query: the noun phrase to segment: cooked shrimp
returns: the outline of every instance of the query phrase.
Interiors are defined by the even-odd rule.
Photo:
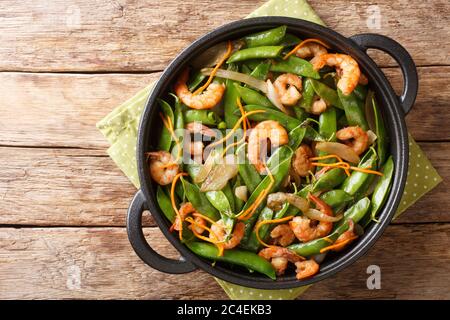
[[[259,123],[252,129],[249,135],[248,142],[248,156],[249,160],[256,168],[259,173],[263,173],[265,170],[265,162],[261,158],[265,155],[267,150],[262,150],[262,144],[266,144],[269,139],[272,147],[277,147],[281,145],[287,144],[289,140],[287,131],[277,121],[271,120],[267,120]]]
[[[274,244],[278,244],[283,247],[285,247],[289,245],[294,241],[295,237],[294,233],[293,232],[290,228],[288,224],[282,224],[277,226],[271,231],[270,236],[274,240]]]
[[[258,254],[261,257],[271,262],[272,266],[275,268],[277,275],[282,275],[285,271],[289,262],[296,263],[304,260],[304,258],[298,255],[294,252],[286,248],[276,246],[272,246],[261,250]]]
[[[230,239],[223,243],[225,249],[231,249],[237,246],[243,238],[245,229],[245,223],[240,222],[235,225],[234,230],[231,234]],[[221,219],[214,223],[211,227],[212,234],[209,235],[210,238],[219,241],[224,241],[227,235],[226,233],[225,226],[222,219]]]
[[[328,106],[326,102],[321,98],[318,96],[316,96],[313,101],[311,109],[311,113],[318,115],[322,113],[326,110]]]
[[[191,122],[187,124],[186,125],[186,130],[194,134],[199,134],[210,137],[215,137],[217,136],[217,132],[215,130],[208,127],[204,125],[200,122]]]
[[[292,163],[292,166],[297,174],[302,177],[306,177],[309,173],[313,168],[309,159],[314,156],[312,151],[310,147],[306,144],[301,144],[300,146],[295,152]]]
[[[295,55],[298,57],[303,58],[303,59],[312,57],[315,58],[328,53],[327,49],[323,46],[317,43],[312,42],[308,42],[303,45],[296,51]]]
[[[357,155],[361,154],[368,148],[369,144],[369,138],[367,133],[363,129],[358,126],[353,126],[351,127],[346,127],[336,132],[336,138],[340,140],[351,140],[346,142],[345,143],[353,149]]]
[[[349,223],[349,229],[340,235],[334,244],[336,246],[332,250],[337,252],[342,250],[349,244],[358,237],[355,233],[354,230],[354,224],[353,220],[349,220],[348,225]]]
[[[186,84],[190,72],[186,68],[181,74],[174,86],[174,90],[176,94],[181,100],[185,104],[189,107],[195,109],[210,109],[219,103],[222,98],[225,91],[225,85],[223,84],[211,83],[208,87],[203,93],[196,95],[190,92]]]
[[[296,262],[295,265],[297,267],[296,272],[296,278],[299,280],[307,278],[312,276],[316,274],[319,270],[319,265],[315,260],[311,259],[308,260],[300,262]]]
[[[178,214],[174,222],[173,229],[177,230],[178,231],[182,229],[182,221],[189,215],[197,212],[192,203],[188,202],[182,204],[179,210],[180,217]],[[206,226],[206,222],[202,217],[196,216],[194,219],[195,223],[202,226]],[[204,229],[198,226],[192,225],[191,228],[194,231],[199,234],[203,233]]]
[[[301,97],[302,81],[297,75],[289,73],[285,73],[277,77],[277,78],[273,84],[275,88],[275,90],[278,95],[280,99],[281,104],[289,106],[293,106],[298,102]]]
[[[337,72],[340,77],[337,83],[337,87],[341,90],[344,95],[349,95],[354,89],[358,84],[361,72],[357,63],[351,56],[343,54],[339,54],[325,54],[318,57],[314,59],[313,64],[315,70],[319,70],[326,65],[332,67],[336,67]]]
[[[166,185],[170,184],[176,175],[179,171],[179,167],[175,160],[169,152],[165,151],[158,151],[154,152],[148,152],[147,155],[149,156],[150,162],[149,166],[150,170],[150,175],[154,181],[161,185]]]
[[[303,242],[307,242],[319,238],[324,237],[330,233],[333,226],[332,222],[319,221],[314,227],[312,224],[312,220],[304,216],[297,216],[292,219],[289,224],[296,237]],[[324,201],[317,197],[313,195],[309,194],[308,197],[311,201],[315,203],[317,209],[329,216],[333,216],[333,212],[331,208]]]

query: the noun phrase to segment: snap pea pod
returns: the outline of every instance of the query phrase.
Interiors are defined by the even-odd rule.
[[[336,110],[334,107],[330,107],[329,109],[319,115],[319,134],[328,141],[336,141],[335,135],[337,130],[337,119]],[[321,161],[324,163],[334,163],[336,159],[325,159]],[[327,154],[327,152],[319,151],[317,156],[323,156]]]
[[[193,180],[195,180],[202,166],[202,165],[199,164],[194,162],[195,161],[191,161],[191,163],[188,163],[184,164],[184,168],[185,170]]]
[[[252,59],[262,59],[275,58],[279,56],[284,46],[261,46],[257,47],[242,49],[233,53],[227,61],[228,64],[240,61],[244,61]]]
[[[317,141],[325,141],[324,137],[321,136],[319,132],[318,132],[310,125],[305,125],[303,122],[302,125],[306,130],[305,134],[304,139],[310,141],[310,142]]]
[[[174,98],[175,99],[174,110],[174,128],[180,142],[178,145],[179,148],[181,148],[180,154],[183,154],[183,135],[178,131],[176,130],[180,130],[184,129],[184,123],[183,108],[182,104],[180,100],[176,95],[172,94],[171,94]],[[183,171],[184,167],[183,163],[180,163],[180,170]],[[171,148],[175,148],[177,145],[174,140]],[[172,154],[176,154],[179,152],[177,151],[172,150]]]
[[[262,59],[250,59],[252,60],[247,60],[245,61],[245,65],[247,65],[250,69],[254,70],[258,65],[262,63],[261,60]]]
[[[236,212],[235,203],[235,198],[234,193],[231,182],[230,180],[226,185],[222,190],[222,191],[225,195],[230,205],[230,208],[232,212]]]
[[[305,109],[304,109],[299,106],[295,106],[293,107],[296,118],[302,122],[306,120],[307,119],[309,115]]]
[[[175,221],[176,215],[176,214],[172,206],[171,201],[169,197],[159,185],[157,188],[157,192],[156,196],[158,204],[161,210],[167,219],[172,223]],[[187,226],[185,222],[183,222],[183,227],[182,236],[183,242],[191,241],[194,237],[193,233],[192,232]]]
[[[252,89],[235,84],[234,86],[236,91],[237,91],[238,96],[240,96],[246,105],[259,105],[270,108],[274,109],[275,108],[268,98],[267,97]],[[236,109],[233,111],[239,111],[240,114],[240,112],[236,105]],[[235,113],[234,116],[236,116],[237,117]]]
[[[354,198],[350,195],[344,191],[339,189],[335,189],[337,190],[331,190],[322,194],[320,198],[331,207],[333,208],[334,212],[338,212],[341,208],[350,202],[353,201]]]
[[[289,141],[288,145],[294,150],[296,150],[300,145],[303,140],[304,137],[306,132],[306,128],[305,128],[300,125],[299,125],[288,133]]]
[[[234,214],[230,204],[227,197],[223,191],[209,191],[204,193],[209,202],[219,211],[220,215],[225,227],[225,231],[227,235],[230,235],[234,226],[235,219],[232,217]]]
[[[236,151],[238,158],[238,172],[247,188],[250,194],[254,192],[258,185],[261,183],[262,179],[258,172],[253,164],[249,163],[245,152],[246,144],[242,144]]]
[[[246,244],[241,246],[244,249],[255,252],[259,249],[261,245],[258,240],[256,235],[255,228],[254,228],[247,243]],[[273,217],[274,212],[269,208],[268,207],[264,207],[261,212],[259,216],[255,225],[260,222],[272,219]],[[270,226],[269,224],[264,224],[266,225],[262,225],[259,229],[259,233],[260,237],[263,240],[267,238]]]
[[[215,112],[207,110],[199,110],[189,109],[184,111],[184,119],[185,123],[195,122],[196,121],[208,126],[216,126],[222,121],[221,119]]]
[[[337,91],[331,88],[319,81],[312,79],[311,80],[312,86],[316,94],[324,100],[327,104],[327,105],[331,105],[336,107],[340,109],[344,109],[344,108],[340,99],[339,98]]]
[[[309,113],[311,113],[312,104],[314,99],[315,92],[311,79],[307,78],[304,82],[302,96],[299,102],[299,106],[305,110]]]
[[[233,128],[236,123],[239,119],[239,116],[235,115],[234,111],[239,108],[237,106],[237,101],[239,94],[235,86],[236,82],[232,80],[228,79],[225,81],[226,85],[226,89],[224,99],[224,118],[227,128]],[[237,67],[235,64],[231,64],[228,66],[228,70],[237,71]]]
[[[359,84],[358,84],[353,91],[357,98],[361,100],[361,101],[365,101],[368,91],[368,90],[367,86]]]
[[[236,180],[233,186],[232,192],[233,192],[235,207],[235,212],[240,212],[244,204],[244,201],[236,196],[236,188],[243,186],[242,179],[240,175],[238,174],[236,178]],[[248,191],[248,186],[247,189]]]
[[[242,64],[241,68],[241,72],[245,74],[250,75],[252,73],[252,69],[248,66],[246,64]]]
[[[361,172],[357,171],[353,171],[350,176],[346,178],[341,187],[341,189],[348,193],[349,195],[353,196],[357,195],[357,193],[362,191],[361,189],[365,184],[371,174]],[[371,168],[372,170],[376,170],[377,155],[372,148],[363,157],[357,167],[365,169]]]
[[[353,92],[348,95],[344,95],[340,89],[338,89],[338,95],[341,102],[344,108],[345,113],[349,126],[358,126],[362,128],[362,129],[366,131],[369,129],[367,121],[364,114],[363,106],[363,102],[357,98]]]
[[[199,86],[206,77],[205,75],[200,72],[200,70],[198,70],[191,76],[189,81],[187,85],[189,90],[190,91],[192,92],[193,91]]]
[[[301,41],[301,39],[294,35],[289,33],[286,33],[284,37],[280,43],[278,44],[285,47],[294,46],[300,43]]]
[[[372,94],[371,102],[373,109],[374,118],[375,124],[375,133],[377,137],[376,144],[377,152],[379,160],[377,161],[380,167],[386,160],[388,144],[388,140],[384,123],[381,113],[376,103],[375,99]]]
[[[337,238],[349,228],[348,221],[350,218],[354,223],[358,223],[362,219],[369,209],[370,205],[370,201],[367,197],[357,202],[344,213],[344,217],[337,225],[331,234],[325,237],[313,240],[305,243],[301,243],[290,245],[288,248],[292,250],[298,254],[304,257],[308,257],[313,256],[319,254],[321,249],[331,245]]]
[[[314,184],[312,191],[313,193],[323,191],[331,190],[336,187],[338,186],[346,179],[346,175],[343,169],[337,168],[333,168],[322,175]]]
[[[170,151],[170,148],[172,144],[172,138],[171,134],[168,129],[164,126],[163,126],[160,137],[158,143],[158,150]],[[169,117],[171,121],[171,123],[174,123],[174,116],[173,111],[170,105],[165,101],[161,99],[158,99],[158,102],[161,108],[162,112],[165,117]]]
[[[220,218],[218,210],[211,204],[205,194],[199,190],[198,186],[189,182],[185,178],[181,178],[185,192],[186,197],[192,204],[197,211],[215,221],[216,221]]]
[[[229,263],[231,264],[238,265],[265,275],[274,280],[276,279],[275,271],[271,263],[252,252],[237,249],[225,250],[223,256],[218,256],[219,252],[216,246],[203,242],[191,242],[186,244],[191,251],[202,258]]]
[[[248,117],[251,120],[260,122],[261,121],[270,120],[274,120],[278,122],[289,131],[292,130],[302,123],[297,119],[287,115],[280,111],[270,108],[258,105],[247,105],[243,108],[248,112],[256,110],[263,110],[266,112],[262,113],[253,114]]]
[[[262,62],[256,66],[253,70],[250,75],[255,78],[262,80],[266,80],[266,78],[270,69],[271,64],[267,62]]]
[[[320,79],[320,75],[313,67],[311,63],[303,59],[299,58],[295,56],[291,56],[285,60],[281,60],[273,61],[270,70],[274,72],[291,73],[306,77],[308,77],[316,79]]]
[[[269,159],[267,165],[272,174],[274,181],[270,190],[269,193],[273,192],[278,189],[286,175],[288,174],[293,153],[292,149],[286,146],[281,146]],[[243,238],[241,241],[241,245],[245,247],[248,242],[255,223],[258,217],[258,213],[265,205],[265,198],[255,211],[251,217],[244,222],[245,226],[245,230]],[[259,194],[269,187],[272,179],[267,175],[257,187],[243,207],[244,211],[254,203]]]
[[[284,39],[286,32],[287,26],[281,26],[275,28],[256,33],[244,37],[244,41],[246,42],[247,47],[252,48],[250,47],[271,46],[276,45],[280,43]]]
[[[383,175],[378,182],[374,190],[372,197],[372,205],[371,216],[372,220],[376,220],[376,215],[384,204],[390,191],[393,174],[394,168],[394,162],[392,156],[390,156],[384,165],[382,171]]]

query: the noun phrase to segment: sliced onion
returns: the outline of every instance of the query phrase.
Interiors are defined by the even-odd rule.
[[[321,264],[324,260],[327,254],[327,252],[323,252],[325,253],[318,254],[313,256],[312,259],[313,259],[317,262],[315,263]]]
[[[267,86],[267,96],[270,101],[279,109],[283,112],[287,114],[288,113],[287,111],[282,104],[278,95],[270,79],[269,78],[266,82]]]
[[[346,145],[341,143],[333,142],[317,142],[316,146],[316,150],[324,151],[325,152],[329,154],[334,154],[338,156],[343,159],[352,163],[357,163],[360,161],[360,157],[355,153],[353,149]]]
[[[369,140],[369,145],[371,145],[376,141],[377,137],[377,135],[371,130],[369,130],[365,133],[367,133]]]
[[[293,194],[286,193],[286,199],[289,203],[290,204],[296,207],[301,210],[304,214],[310,209],[309,206],[309,202],[305,199],[297,195]]]
[[[309,208],[306,212],[302,212],[304,213],[304,215],[313,220],[317,220],[323,222],[335,222],[340,220],[343,216],[342,214],[337,216],[330,216],[325,214],[317,209]]]
[[[204,67],[210,67],[216,65],[225,54],[227,52],[228,46],[227,42],[222,42],[218,44],[211,47],[204,51],[199,55],[191,61],[191,65],[198,69]],[[233,48],[232,52],[239,50],[244,45],[244,41],[232,41]]]
[[[235,190],[235,196],[241,200],[245,202],[248,200],[248,190],[247,186],[237,186]]]
[[[266,94],[268,93],[267,85],[265,82],[249,75],[229,70],[218,69],[216,73],[217,77],[228,79],[241,82],[246,84]],[[209,76],[213,69],[211,68],[204,68],[201,70],[202,74]]]
[[[213,168],[217,158],[218,158],[218,153],[214,150],[209,153],[209,154],[203,165],[201,165],[199,170],[197,174],[193,179],[195,183],[199,183],[204,181]]]
[[[238,174],[238,167],[236,159],[232,160],[227,156],[224,160],[214,166],[210,173],[204,181],[201,186],[200,191],[204,192],[209,191],[218,191],[222,189],[226,186],[227,182]],[[233,157],[233,155],[228,155]]]

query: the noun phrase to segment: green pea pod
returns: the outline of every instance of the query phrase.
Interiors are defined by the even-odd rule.
[[[274,181],[269,193],[276,191],[289,171],[291,160],[293,153],[292,149],[286,146],[281,146],[269,159],[267,165],[272,174]],[[255,223],[258,217],[258,213],[265,205],[265,199],[258,207],[250,218],[245,221],[245,230],[243,239],[241,241],[242,246],[245,246],[248,242]],[[244,211],[254,203],[259,194],[269,187],[271,180],[270,176],[267,175],[256,188],[245,204],[242,210]]]
[[[313,65],[309,62],[305,60],[292,55],[287,60],[281,60],[273,61],[270,70],[274,72],[291,73],[299,75],[305,77],[316,79],[321,79],[319,74],[315,69],[314,71]]]
[[[276,279],[275,271],[271,263],[259,256],[255,253],[237,249],[225,250],[223,256],[218,256],[219,252],[216,246],[203,242],[191,242],[186,244],[189,249],[197,255],[203,258],[215,261],[220,261],[236,265],[238,265],[265,275],[274,280]]]
[[[358,84],[353,91],[357,98],[361,100],[361,101],[365,101],[368,91],[368,87],[360,84]]]
[[[254,70],[258,65],[262,63],[261,60],[262,59],[250,59],[252,60],[247,60],[245,61],[245,65],[247,65],[250,69]]]
[[[234,192],[232,187],[231,180],[230,182],[226,184],[226,185],[222,190],[222,191],[225,195],[230,205],[231,210],[233,213],[236,212],[235,203],[235,199]]]
[[[306,120],[307,119],[309,115],[307,111],[299,106],[295,106],[293,107],[295,115],[298,120],[302,122]]]
[[[321,249],[331,245],[341,234],[348,230],[349,226],[348,221],[350,218],[354,223],[358,223],[364,216],[370,208],[370,201],[367,197],[359,201],[351,207],[344,213],[344,217],[337,225],[331,234],[325,237],[313,240],[305,243],[301,243],[290,245],[288,248],[292,250],[298,254],[304,257],[308,257],[313,256],[319,254]]]
[[[344,191],[339,189],[335,189],[337,190],[331,190],[322,194],[320,198],[331,207],[332,207],[335,212],[339,211],[340,210],[335,210],[341,208],[350,202],[353,201],[354,198],[350,195]]]
[[[323,191],[331,190],[336,187],[338,186],[346,179],[346,175],[343,169],[337,168],[333,168],[322,175],[314,184],[312,191],[313,193]]]
[[[244,201],[236,196],[236,188],[237,188],[244,185],[243,184],[242,179],[240,175],[238,175],[234,184],[232,192],[233,192],[235,207],[235,211],[233,212],[240,212],[244,204]],[[248,190],[248,187],[247,188]]]
[[[247,65],[246,64],[242,64],[241,68],[241,72],[245,74],[250,75],[252,73],[252,69]]]
[[[228,79],[225,81],[226,85],[226,89],[224,99],[224,117],[227,128],[233,128],[236,123],[239,119],[239,116],[235,115],[234,112],[238,108],[237,104],[237,100],[239,96],[239,94],[235,86],[236,82],[232,80]],[[238,67],[234,64],[230,64],[228,67],[228,70],[236,71]]]
[[[301,39],[294,35],[289,33],[286,33],[284,37],[280,43],[278,44],[285,47],[294,46],[300,43],[301,41]]]
[[[222,121],[221,119],[215,112],[207,110],[199,110],[189,109],[184,111],[184,119],[185,123],[196,122],[202,122],[202,124],[209,126],[216,126]]]
[[[198,70],[191,76],[189,81],[187,85],[189,90],[190,91],[192,92],[199,87],[199,86],[203,81],[206,77],[205,75],[200,72],[200,70]]]
[[[338,89],[338,94],[341,102],[344,108],[345,113],[349,126],[358,126],[362,128],[362,129],[366,131],[369,129],[367,121],[365,117],[364,112],[363,102],[357,98],[353,92],[348,95],[344,95],[340,89]]]
[[[255,78],[262,80],[266,80],[268,73],[270,70],[270,68],[271,64],[267,62],[261,62],[255,67],[250,75]]]
[[[170,148],[172,144],[172,138],[171,134],[168,129],[164,126],[163,126],[160,137],[158,143],[158,150],[170,151]],[[170,105],[165,101],[161,99],[158,99],[158,102],[161,108],[162,112],[165,117],[169,117],[171,121],[171,123],[174,123],[174,116],[173,111]]]
[[[375,220],[377,214],[385,202],[389,193],[391,186],[394,168],[394,162],[392,156],[390,156],[384,165],[382,171],[383,175],[378,182],[374,190],[372,197],[372,209],[371,214],[372,220]]]
[[[287,26],[281,26],[272,29],[252,34],[244,37],[247,47],[252,48],[250,47],[271,46],[276,45],[280,43],[284,39],[286,32]]]
[[[186,197],[192,204],[197,211],[215,221],[216,221],[220,218],[218,210],[209,202],[205,194],[199,190],[198,186],[187,181],[187,180],[183,178],[181,179],[184,188]]]
[[[336,141],[335,135],[337,130],[337,119],[336,110],[334,107],[330,107],[329,109],[319,115],[319,131],[320,135],[328,141]],[[333,163],[337,161],[334,159],[325,159],[321,161],[324,163]],[[321,151],[320,150],[317,155],[322,157],[328,153]]]
[[[278,57],[283,49],[283,46],[259,46],[261,47],[248,48],[237,51],[231,55],[231,56],[227,61],[227,63],[234,63],[240,61],[244,61],[252,59],[263,59],[274,58]]]
[[[375,124],[375,131],[377,138],[376,142],[377,152],[379,159],[378,164],[381,166],[385,162],[387,154],[388,144],[388,139],[383,119],[380,111],[377,105],[374,96],[371,100],[372,104]]]
[[[352,196],[356,196],[358,192],[362,192],[362,188],[365,184],[371,174],[361,172],[357,171],[353,171],[350,176],[346,178],[341,187],[342,191],[343,190]],[[359,164],[358,163],[358,168],[366,169],[371,168],[371,170],[376,170],[377,154],[371,148],[361,160]]]
[[[235,220],[233,217],[234,213],[233,212],[230,204],[227,197],[223,191],[209,191],[205,193],[206,197],[211,204],[219,211],[220,215],[225,227],[225,231],[227,235],[231,235],[234,225]]]
[[[344,109],[344,108],[340,99],[339,98],[337,91],[318,81],[313,79],[311,79],[312,86],[316,94],[324,100],[327,104],[327,105],[331,105],[336,107],[340,109]]]
[[[299,102],[299,106],[305,110],[309,113],[311,113],[312,104],[314,99],[315,92],[311,79],[307,78],[304,82],[302,96]]]
[[[258,105],[270,108],[275,108],[268,98],[267,97],[252,89],[235,84],[234,87],[238,94],[242,99],[246,105]],[[240,112],[237,107],[234,111],[239,111],[239,115],[241,113]],[[237,117],[235,113],[234,115],[236,117]]]
[[[160,186],[158,186],[156,196],[158,204],[161,210],[169,221],[172,223],[175,221],[176,215],[176,214],[172,206],[171,201],[169,197]],[[192,231],[188,229],[186,224],[187,223],[183,222],[183,227],[182,236],[183,242],[187,242],[192,240],[194,237]]]
[[[237,148],[236,153],[238,157],[238,172],[244,183],[247,187],[249,192],[253,193],[258,185],[261,183],[262,179],[258,172],[253,164],[249,163],[249,161],[246,155],[246,143]]]
[[[257,238],[255,230],[256,226],[257,223],[268,220],[272,220],[274,212],[269,208],[268,207],[264,207],[259,216],[255,225],[255,227],[251,234],[249,239],[246,245],[241,247],[244,249],[254,252],[258,251],[261,245]],[[266,225],[262,225],[259,229],[259,233],[260,237],[263,241],[267,238],[270,226],[269,224],[264,224]]]
[[[319,141],[325,141],[324,137],[321,136],[319,132],[318,132],[310,125],[305,125],[303,122],[302,125],[306,130],[305,134],[304,139],[310,141],[308,142]]]
[[[294,150],[296,150],[300,145],[303,140],[304,137],[306,132],[306,128],[305,128],[300,125],[299,125],[288,133],[289,141],[288,145]]]
[[[274,219],[279,219],[290,216],[296,216],[300,211],[297,207],[287,204],[283,207],[283,208],[275,213]],[[311,191],[312,185],[308,185],[298,192],[297,191],[297,195],[302,196],[300,197],[306,198]]]
[[[253,114],[248,117],[251,120],[260,122],[267,120],[273,120],[278,122],[285,128],[289,131],[294,129],[301,124],[301,121],[293,117],[289,116],[282,112],[274,109],[258,105],[247,105],[243,108],[248,112],[256,110],[263,110],[266,112],[262,113]]]

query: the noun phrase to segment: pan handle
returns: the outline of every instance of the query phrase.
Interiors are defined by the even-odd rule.
[[[388,54],[394,58],[399,65],[402,71],[404,83],[404,87],[403,92],[399,99],[405,114],[407,114],[412,108],[416,98],[418,90],[418,78],[416,66],[411,56],[404,47],[394,40],[388,37],[381,35],[368,33],[366,34],[360,34],[349,37],[350,39],[360,46],[363,51],[367,51],[368,48],[378,49]]]
[[[147,209],[145,197],[140,189],[134,197],[129,208],[127,218],[127,231],[129,240],[133,248],[139,257],[147,264],[153,268],[166,273],[177,274],[188,273],[193,271],[197,268],[193,264],[187,261],[182,258],[179,260],[170,259],[162,256],[152,249],[145,239],[142,228],[142,218],[143,212]]]

